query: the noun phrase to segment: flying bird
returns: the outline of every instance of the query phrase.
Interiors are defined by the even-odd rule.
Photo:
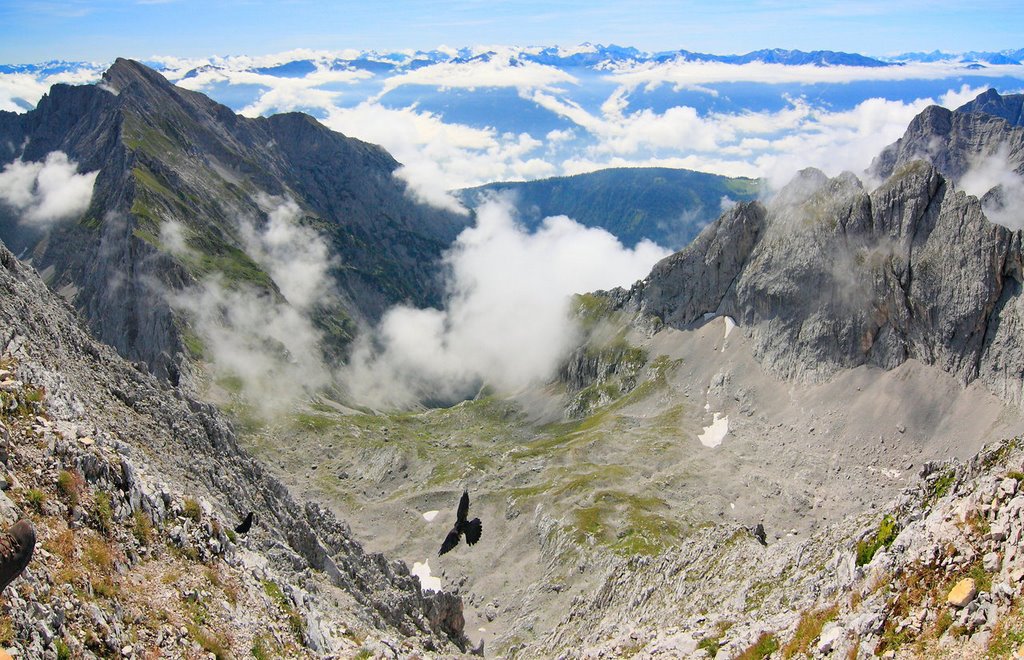
[[[450,551],[458,544],[461,535],[465,535],[467,544],[472,546],[479,541],[482,531],[482,523],[478,517],[468,521],[469,500],[468,491],[464,490],[458,506],[457,517],[455,524],[444,540],[438,555],[438,557]]]
[[[248,532],[251,528],[254,518],[254,512],[249,512],[245,519],[241,523],[235,527],[235,532],[239,534],[244,534]]]

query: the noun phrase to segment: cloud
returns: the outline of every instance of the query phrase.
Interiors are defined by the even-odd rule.
[[[382,89],[376,98],[380,98],[392,91],[406,85],[418,85],[431,86],[440,89],[514,88],[522,92],[538,89],[551,89],[561,84],[579,84],[576,77],[557,67],[516,59],[511,49],[504,48],[492,56],[486,56],[465,61],[442,62],[403,72],[385,79]]]
[[[202,340],[205,358],[217,376],[239,379],[244,394],[263,414],[272,415],[285,409],[299,397],[329,384],[332,376],[321,351],[322,336],[311,320],[310,313],[316,305],[332,298],[335,289],[328,273],[331,261],[325,240],[311,228],[300,225],[301,211],[294,201],[260,194],[256,200],[268,217],[262,228],[246,218],[238,222],[246,253],[269,274],[282,296],[242,283],[229,283],[218,272],[183,290],[164,292],[170,304],[189,318],[191,330]],[[178,223],[168,222],[161,226],[160,242],[165,248],[187,261],[194,253],[187,244],[189,229]]]
[[[332,68],[330,63],[316,62],[317,69],[301,77],[287,77],[249,71],[211,66],[200,69],[189,77],[176,80],[177,85],[193,91],[204,91],[218,83],[227,83],[233,85],[252,85],[264,88],[259,97],[240,111],[244,116],[253,117],[283,112],[317,110],[327,111],[333,109],[342,91],[322,89],[324,85],[339,84],[353,84],[372,77],[371,72],[347,68]]]
[[[557,166],[535,155],[545,144],[526,133],[500,133],[490,128],[477,128],[461,124],[446,122],[437,114],[417,110],[414,106],[401,109],[391,109],[374,102],[365,102],[353,108],[334,108],[323,121],[327,126],[348,135],[381,145],[404,165],[396,174],[408,184],[410,192],[418,199],[436,206],[460,212],[465,210],[447,192],[451,190],[498,180],[537,178],[557,174]]]
[[[17,212],[20,223],[46,229],[59,222],[80,216],[89,207],[98,170],[90,173],[78,174],[78,164],[72,161],[63,152],[55,151],[48,154],[44,162],[26,162],[19,159],[5,166],[0,175],[0,201]]]
[[[994,154],[976,159],[968,170],[957,182],[957,186],[968,194],[981,199],[986,216],[993,222],[1014,230],[1024,229],[1024,176],[1016,172],[1009,156],[1009,148],[1005,144],[1000,146]]]
[[[362,336],[342,377],[356,399],[374,406],[401,406],[424,400],[444,401],[472,395],[485,383],[507,393],[550,379],[576,340],[576,329],[568,311],[571,294],[629,284],[647,274],[655,262],[669,252],[647,240],[628,250],[606,231],[584,227],[564,216],[548,218],[533,235],[515,222],[509,200],[496,198],[479,207],[476,224],[460,235],[444,259],[450,272],[444,310],[398,306],[388,311],[372,334]]]
[[[1024,65],[991,66],[980,69],[969,69],[964,64],[952,62],[914,63],[880,67],[789,65],[758,62],[735,64],[716,62],[697,62],[674,59],[662,63],[656,62],[626,63],[612,67],[608,79],[630,90],[640,88],[650,91],[666,84],[676,89],[696,89],[699,85],[745,82],[779,84],[836,84],[865,81],[940,80],[965,75],[987,77],[1024,77]]]
[[[84,84],[98,81],[103,69],[95,64],[85,64],[69,70],[48,75],[41,75],[32,72],[0,73],[0,111],[24,112],[35,106],[52,85],[60,83],[73,84]]]

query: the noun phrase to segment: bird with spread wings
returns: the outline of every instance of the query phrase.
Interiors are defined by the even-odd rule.
[[[455,524],[444,540],[437,556],[441,556],[451,550],[459,543],[460,536],[465,535],[467,544],[472,546],[478,542],[482,533],[482,523],[478,517],[468,521],[469,499],[468,491],[464,490],[457,509],[457,518]]]

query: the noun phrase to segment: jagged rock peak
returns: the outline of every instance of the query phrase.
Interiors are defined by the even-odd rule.
[[[971,113],[981,113],[999,117],[1016,126],[1024,126],[1024,94],[1018,94],[1000,95],[995,89],[991,88],[979,95],[973,100],[957,108],[956,112]]]
[[[118,57],[108,70],[102,76],[103,81],[113,89],[119,91],[126,89],[130,85],[135,84],[146,85],[164,89],[169,89],[174,87],[171,82],[158,72],[136,61]]]

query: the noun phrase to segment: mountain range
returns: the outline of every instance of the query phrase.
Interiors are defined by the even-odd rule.
[[[0,225],[0,292],[5,490],[0,513],[35,519],[45,553],[5,612],[22,653],[60,653],[57,639],[81,653],[130,655],[129,641],[180,654],[185,649],[247,651],[267,619],[278,653],[453,654],[470,648],[468,633],[509,657],[725,655],[797,654],[968,653],[1015,644],[1024,564],[1015,547],[1020,536],[1021,431],[1024,255],[1014,202],[1021,173],[1021,96],[988,91],[955,111],[929,106],[860,175],[807,169],[770,197],[754,181],[656,169],[620,170],[491,188],[511,190],[529,224],[550,212],[572,213],[628,242],[655,237],[680,244],[717,209],[723,212],[634,286],[574,297],[576,341],[551,379],[511,394],[487,389],[454,407],[389,413],[367,409],[324,386],[271,419],[226,418],[196,395],[203,306],[179,303],[199,291],[227,324],[236,306],[255,306],[254,324],[271,326],[289,308],[318,330],[318,350],[341,360],[351,339],[394,304],[441,305],[443,253],[474,216],[421,205],[395,174],[400,166],[383,148],[342,136],[299,112],[248,119],[136,62],[119,59],[95,86],[56,85],[29,113],[0,113],[0,152],[6,177],[51,166],[95,177],[86,207],[42,224],[8,195]],[[466,488],[486,528],[480,544],[435,560],[442,515]],[[174,587],[161,620],[115,618],[126,606],[152,608],[130,585],[144,568]],[[287,363],[306,367],[287,341],[300,324],[261,338]],[[433,559],[445,590],[427,596],[428,560],[410,570],[395,556]],[[256,510],[252,539],[230,539],[229,522]],[[59,590],[58,572],[71,566],[80,589]],[[69,305],[118,353],[91,339]],[[234,640],[225,634],[232,619],[243,623]],[[30,194],[48,193],[39,173]],[[663,218],[694,217],[666,229]]]

